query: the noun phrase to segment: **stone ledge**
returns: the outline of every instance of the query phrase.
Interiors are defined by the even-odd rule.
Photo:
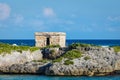
[[[35,32],[35,36],[49,36],[47,35],[52,36],[66,36],[66,33],[62,32]]]

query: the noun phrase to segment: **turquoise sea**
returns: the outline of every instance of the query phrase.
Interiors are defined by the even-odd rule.
[[[70,77],[66,76],[68,77],[64,76],[66,77],[58,76],[49,76],[35,75],[0,75],[0,80],[120,80],[120,75],[109,76],[95,77],[79,76],[72,76]]]

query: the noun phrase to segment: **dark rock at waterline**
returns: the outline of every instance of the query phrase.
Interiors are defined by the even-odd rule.
[[[20,64],[14,64],[10,66],[0,67],[0,73],[7,73],[20,74],[44,74],[46,68],[50,66],[52,64],[50,63],[35,62],[26,62],[28,63]]]

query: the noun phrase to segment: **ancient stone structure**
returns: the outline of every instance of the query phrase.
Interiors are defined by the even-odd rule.
[[[65,47],[66,37],[66,33],[62,32],[36,32],[35,35],[36,47],[44,47],[48,45],[60,45],[61,47]]]

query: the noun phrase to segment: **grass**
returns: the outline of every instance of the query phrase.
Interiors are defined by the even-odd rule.
[[[37,50],[41,49],[37,47],[23,46],[15,46],[8,44],[0,43],[0,55],[2,53],[6,53],[10,54],[12,50],[13,51],[16,51],[20,52],[30,50],[32,52],[36,50]]]
[[[65,58],[72,60],[73,59],[82,57],[82,52],[81,52],[78,50],[71,50],[69,51],[68,51],[61,57],[53,60],[53,64],[55,62],[61,62],[62,59]],[[67,63],[67,62],[66,61],[66,63]]]
[[[120,52],[120,46],[113,46],[114,51],[116,52]]]
[[[78,50],[69,50],[71,51],[67,51],[63,56],[63,57],[71,59],[73,59],[77,58],[82,57],[82,52],[81,52]]]
[[[58,58],[52,61],[54,62],[52,63],[57,62],[61,62],[63,58],[64,57],[59,57],[61,58]]]
[[[35,47],[31,47],[28,49],[32,52],[33,52],[40,49],[41,48]]]
[[[86,56],[85,58],[84,56],[84,60],[88,60],[91,59],[90,56]]]
[[[74,62],[70,60],[65,60],[64,64],[67,65],[74,64]]]
[[[101,47],[96,45],[90,44],[78,43],[73,43],[67,47],[69,47],[69,49],[76,49],[78,47],[90,47],[94,46],[97,47]]]

